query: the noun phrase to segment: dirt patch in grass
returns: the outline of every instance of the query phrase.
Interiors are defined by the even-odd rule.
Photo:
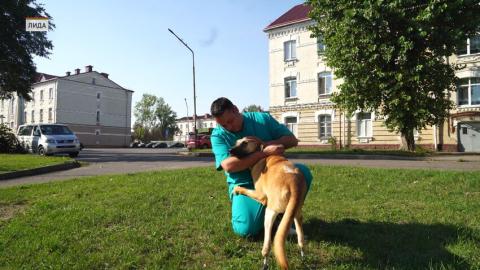
[[[0,202],[0,222],[3,221],[7,221],[11,219],[16,215],[21,212],[26,208],[26,205],[22,204],[1,204]]]

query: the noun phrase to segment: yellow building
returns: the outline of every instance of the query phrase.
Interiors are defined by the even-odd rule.
[[[334,72],[326,65],[323,53],[325,47],[319,39],[311,37],[312,33],[307,27],[316,23],[308,17],[310,7],[302,4],[294,7],[275,20],[264,29],[269,39],[269,91],[270,113],[280,122],[285,124],[293,131],[300,141],[300,146],[322,146],[329,147],[333,144],[355,148],[386,149],[398,149],[401,143],[399,134],[388,131],[381,117],[369,112],[357,112],[350,117],[335,107],[335,104],[330,101],[331,94],[337,90],[341,80],[335,77]],[[455,74],[463,80],[458,92],[451,97],[457,106],[450,114],[451,116],[443,125],[428,127],[415,133],[416,144],[428,149],[436,149],[446,151],[480,151],[480,36],[468,39],[464,49],[447,60],[453,63],[465,63],[465,68]]]

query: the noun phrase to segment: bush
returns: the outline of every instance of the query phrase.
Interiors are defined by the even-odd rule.
[[[0,124],[0,153],[23,153],[25,152],[13,131],[8,127],[4,124]]]

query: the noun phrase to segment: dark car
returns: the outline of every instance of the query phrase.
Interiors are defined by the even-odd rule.
[[[153,148],[167,148],[167,144],[163,142],[159,142],[161,143],[155,143],[153,146]]]
[[[174,143],[167,147],[172,148],[182,148],[186,146],[182,143],[178,142],[176,143]]]
[[[139,143],[140,142],[133,142],[130,144],[130,148],[134,148],[138,147]]]
[[[146,144],[145,147],[146,148],[153,148],[153,146],[157,143],[153,142],[150,142]]]

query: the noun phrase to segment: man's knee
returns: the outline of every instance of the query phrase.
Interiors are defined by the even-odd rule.
[[[253,221],[254,220],[249,221],[241,217],[233,217],[232,220],[232,227],[235,234],[242,237],[247,237],[256,235],[260,232],[261,226],[258,226],[257,222]]]
[[[298,168],[299,168],[303,175],[304,175],[307,186],[307,190],[309,190],[313,177],[311,173],[309,168],[305,165],[303,164],[297,163],[294,165]]]

